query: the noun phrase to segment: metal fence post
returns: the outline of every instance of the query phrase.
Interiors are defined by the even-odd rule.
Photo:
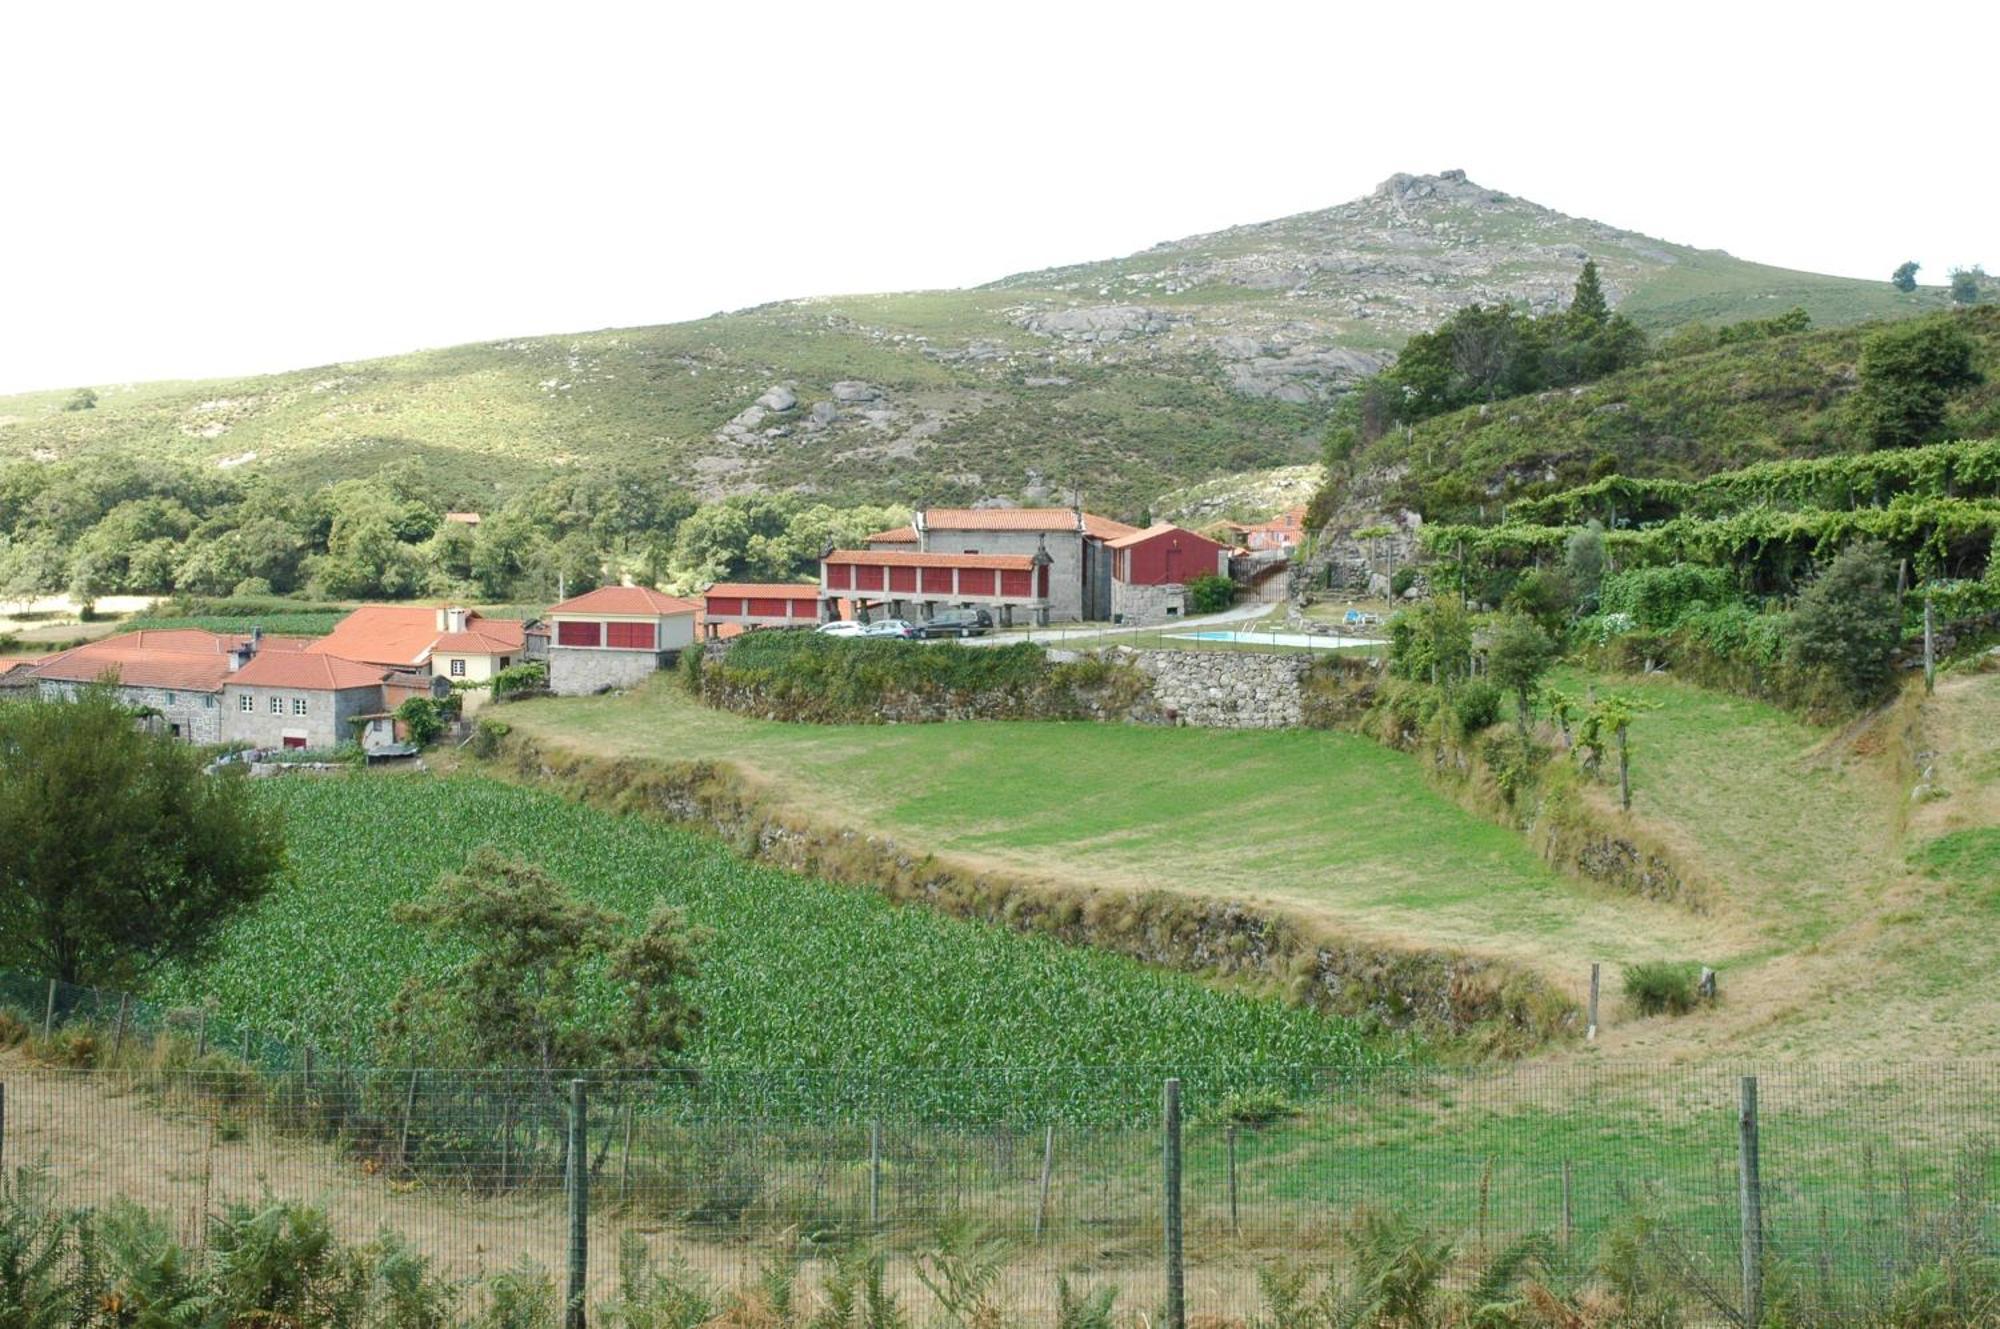
[[[1587,1041],[1594,1041],[1597,1035],[1599,1020],[1599,1004],[1601,969],[1600,963],[1592,962],[1590,976],[1587,1031],[1586,1035]]]
[[[128,993],[121,992],[115,1027],[113,1054],[114,1059],[122,1053],[122,1047],[126,1033],[130,998]]]
[[[5,1106],[5,1087],[4,1082],[0,1082],[0,1183],[4,1183],[4,1156],[6,1119]]]
[[[52,1037],[53,1025],[56,1003],[58,981],[54,978],[50,978],[48,985],[42,1037],[45,1041]]]
[[[571,1080],[569,1136],[567,1153],[568,1177],[568,1216],[567,1285],[564,1318],[565,1329],[584,1329],[588,1254],[588,1195],[589,1183],[586,1087],[583,1078]]]
[[[872,1227],[880,1223],[881,1166],[881,1124],[879,1118],[870,1121],[869,1178],[869,1222]]]
[[[1761,1208],[1761,1182],[1759,1153],[1758,1078],[1747,1074],[1740,1081],[1739,1136],[1739,1202],[1741,1226],[1741,1258],[1745,1325],[1754,1326],[1761,1321],[1763,1247],[1764,1237]]]
[[[1181,1081],[1176,1077],[1165,1080],[1163,1095],[1163,1153],[1164,1193],[1163,1216],[1166,1286],[1165,1329],[1186,1329],[1182,1205]]]
[[[1037,1209],[1033,1231],[1035,1240],[1039,1241],[1043,1235],[1047,1219],[1052,1179],[1054,1134],[1056,1129],[1052,1122],[1045,1126],[1044,1148],[1040,1178]]]

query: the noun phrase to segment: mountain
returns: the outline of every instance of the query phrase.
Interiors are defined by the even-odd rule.
[[[565,466],[628,463],[668,467],[704,496],[791,488],[844,501],[1038,501],[1080,492],[1096,508],[1133,514],[1164,490],[1236,471],[1314,461],[1330,400],[1389,361],[1404,339],[1471,302],[1517,301],[1541,310],[1561,303],[1584,257],[1596,258],[1611,300],[1651,331],[1804,308],[1821,327],[1941,307],[1942,294],[1767,267],[1554,212],[1447,173],[1392,177],[1368,196],[1325,210],[1166,243],[1125,258],[1008,277],[978,289],[793,300],[666,326],[507,340],[230,381],[99,386],[95,409],[64,410],[68,390],[0,398],[0,459],[117,451],[235,469],[276,470],[305,485],[366,473],[388,462],[417,457],[474,507]]]

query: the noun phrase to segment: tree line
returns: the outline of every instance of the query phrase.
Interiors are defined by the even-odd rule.
[[[0,468],[0,603],[66,592],[84,601],[115,593],[221,595],[305,594],[333,600],[448,596],[486,603],[542,601],[587,590],[625,574],[686,593],[719,578],[791,579],[811,571],[826,544],[848,544],[908,517],[899,507],[830,505],[791,495],[737,497],[703,504],[658,469],[627,467],[560,476],[518,493],[469,524],[445,516],[471,506],[414,460],[390,464],[373,474],[302,491],[273,472],[241,476],[194,465],[90,455],[54,463],[22,462]]]

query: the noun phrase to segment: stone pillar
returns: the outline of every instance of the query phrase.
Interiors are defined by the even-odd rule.
[[[928,622],[935,619],[937,601],[927,600],[922,602],[921,609],[922,620]]]
[[[1045,603],[1035,607],[1033,611],[1034,617],[1035,626],[1047,627],[1050,623],[1050,607]]]
[[[1013,606],[1010,602],[998,606],[998,620],[1001,627],[1010,629],[1013,625]]]

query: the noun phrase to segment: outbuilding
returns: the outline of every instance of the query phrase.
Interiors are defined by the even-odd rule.
[[[1031,555],[984,555],[911,552],[904,550],[831,550],[822,557],[822,597],[851,599],[866,612],[885,607],[892,616],[930,618],[939,607],[980,606],[992,608],[1003,625],[1011,624],[1016,609],[1040,625],[1049,622],[1051,557],[1043,550]]]
[[[1174,525],[1163,523],[1108,541],[1112,562],[1112,606],[1114,621],[1130,624],[1155,624],[1183,617],[1188,612],[1186,583],[1200,576],[1228,576],[1230,549],[1225,545]]]
[[[675,662],[680,651],[694,644],[697,605],[646,587],[614,586],[600,588],[552,606],[545,616],[550,634],[548,651],[549,689],[559,695],[588,695],[610,689],[637,685],[652,673]]]
[[[757,628],[812,627],[825,618],[821,588],[817,584],[793,583],[717,583],[704,592],[701,622],[703,636],[713,639],[724,635],[724,627]]]

